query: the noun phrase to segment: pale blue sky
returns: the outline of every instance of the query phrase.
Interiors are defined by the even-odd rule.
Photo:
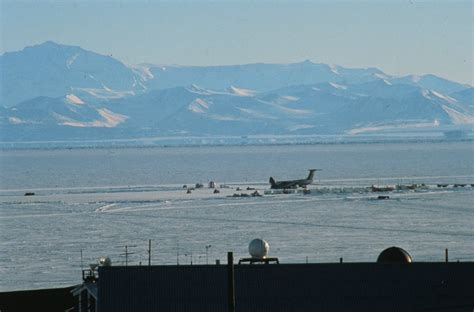
[[[147,62],[161,64],[203,65],[238,64],[259,62],[272,63],[287,63],[309,59],[315,62],[332,63],[350,67],[377,67],[390,74],[402,75],[410,73],[417,74],[431,73],[457,81],[472,84],[473,76],[473,6],[471,1],[423,1],[411,0],[359,1],[307,1],[303,2],[285,1],[137,1],[13,1],[1,0],[1,52],[20,50],[24,47],[50,40],[65,44],[77,45],[102,54],[110,54],[128,64]]]

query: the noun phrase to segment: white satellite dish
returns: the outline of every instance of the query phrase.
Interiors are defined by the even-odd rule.
[[[111,266],[112,264],[112,262],[110,258],[108,257],[100,257],[98,261],[100,267],[101,266]]]
[[[258,259],[262,259],[266,258],[270,248],[268,242],[262,239],[257,238],[251,241],[248,248],[250,254],[252,258]]]

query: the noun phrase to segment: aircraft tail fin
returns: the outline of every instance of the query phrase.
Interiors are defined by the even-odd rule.
[[[315,172],[316,171],[318,171],[318,169],[309,169],[310,172],[309,173],[307,180],[313,180]]]
[[[269,179],[269,183],[270,183],[272,187],[276,185],[276,181],[272,178],[274,177],[270,177]]]

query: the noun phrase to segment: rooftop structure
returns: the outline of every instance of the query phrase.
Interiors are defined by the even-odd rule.
[[[318,264],[235,265],[235,311],[387,311],[472,311],[474,304],[474,263],[327,263]],[[98,311],[109,311],[228,311],[228,269],[226,265],[197,265],[193,266],[109,267],[99,267],[98,296]]]
[[[125,266],[99,266],[97,272],[91,274],[92,279],[86,279],[84,284],[90,285],[77,287],[76,295],[86,299],[86,306],[102,311],[272,311],[443,311],[450,312],[471,311],[474,307],[474,262],[448,262],[446,250],[446,262],[424,263],[413,262],[409,253],[398,247],[391,247],[381,252],[376,263],[342,263],[342,258],[340,263],[282,264],[269,264],[268,258],[269,244],[261,239],[254,239],[249,246],[250,258],[241,259],[238,265],[233,265],[233,254],[229,252],[227,265]],[[265,265],[245,265],[246,262],[251,264],[262,263]]]

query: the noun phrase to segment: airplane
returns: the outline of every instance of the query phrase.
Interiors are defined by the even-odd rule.
[[[307,178],[305,179],[294,180],[282,181],[278,181],[278,182],[273,179],[273,177],[270,177],[269,182],[271,185],[271,189],[295,189],[299,187],[307,188],[306,187],[306,186],[312,183],[315,172],[315,171],[319,171],[322,169],[309,169],[309,174]]]

